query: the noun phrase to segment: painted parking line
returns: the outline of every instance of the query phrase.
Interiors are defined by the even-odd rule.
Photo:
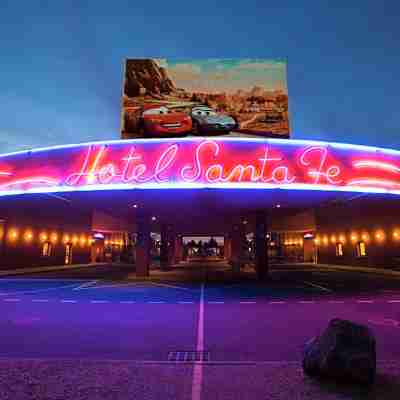
[[[190,288],[179,286],[167,284],[164,284],[156,282],[150,282],[146,282],[148,283],[155,286],[165,287],[170,288],[182,290],[187,290],[185,291],[191,290]]]
[[[59,302],[64,303],[77,303],[77,300],[62,300]]]
[[[109,301],[107,300],[91,300],[90,302],[93,304],[100,304],[109,303]]]
[[[223,304],[226,302],[222,301],[209,301],[206,303],[211,304]]]
[[[79,290],[87,290],[94,289],[92,290],[99,289],[109,288],[128,287],[143,287],[148,288],[148,285],[144,282],[130,282],[128,283],[106,283],[99,285],[94,284],[86,287],[84,287]],[[102,281],[97,281],[100,282]]]
[[[384,326],[388,327],[392,327],[396,328],[400,327],[400,322],[396,320],[387,318],[383,318],[379,319],[373,319],[375,320],[369,319],[368,322],[372,324]]]
[[[196,351],[201,354],[204,350],[204,293],[205,285],[206,284],[202,283],[200,292],[199,311],[198,315],[197,332],[197,336]],[[192,387],[191,400],[200,400],[201,396],[203,380],[203,366],[201,361],[195,363],[193,370]]]
[[[303,304],[315,304],[315,301],[311,301],[301,300],[303,301],[298,301],[298,303]]]
[[[286,304],[286,301],[269,301],[269,304],[277,305],[282,304]]]
[[[374,300],[357,300],[356,302],[361,304],[364,303],[370,304],[374,303]]]
[[[256,301],[240,301],[239,304],[256,304]]]
[[[329,301],[328,302],[328,303],[335,304],[343,304],[346,302],[342,300],[331,300]]]
[[[146,303],[151,304],[163,304],[166,302],[164,301],[149,301]]]
[[[4,294],[1,295],[11,295],[28,294],[39,293],[57,290],[60,289],[71,288],[76,287],[76,283],[72,284],[65,285],[47,288],[30,290],[26,290],[11,292]]]
[[[3,299],[3,301],[8,302],[18,302],[22,299],[16,298],[5,298],[7,299]]]
[[[132,301],[130,300],[128,301],[120,301],[120,304],[132,304],[136,303],[136,301]]]
[[[400,303],[400,300],[389,300],[386,302],[391,303]]]
[[[194,304],[194,301],[178,301],[179,304]]]
[[[100,281],[98,280],[92,280],[88,282],[85,282],[82,284],[72,289],[75,290],[79,290],[86,289],[92,286],[97,284]]]
[[[334,291],[328,288],[314,283],[309,281],[303,281],[301,282],[307,285],[318,289],[324,292],[334,293],[332,292]]]
[[[33,299],[30,301],[35,302],[41,302],[39,303],[49,302],[49,300],[47,299]]]

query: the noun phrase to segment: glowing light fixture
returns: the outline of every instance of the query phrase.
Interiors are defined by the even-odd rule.
[[[58,237],[57,233],[53,233],[51,236],[51,240],[53,243],[57,242],[58,238]]]
[[[30,241],[32,240],[33,236],[32,230],[31,232],[30,230],[26,232],[25,235],[25,240],[29,242]]]
[[[12,240],[16,240],[18,236],[18,230],[16,229],[12,229],[9,234],[9,238]]]
[[[375,239],[376,237],[377,241],[382,242],[385,238],[385,234],[383,230],[377,230],[375,234]]]
[[[46,233],[44,231],[42,234],[41,232],[40,238],[42,242],[45,242],[46,241],[48,237]]]
[[[369,234],[365,232],[364,231],[361,235],[361,239],[366,242],[370,241],[369,240]]]

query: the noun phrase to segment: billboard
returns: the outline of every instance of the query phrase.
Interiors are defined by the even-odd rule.
[[[257,59],[216,59],[194,60],[159,59],[126,59],[125,64],[121,121],[121,139],[196,136],[214,136],[221,135],[245,137],[254,136],[286,138],[290,136],[288,112],[288,99],[286,73],[286,62],[281,60]]]

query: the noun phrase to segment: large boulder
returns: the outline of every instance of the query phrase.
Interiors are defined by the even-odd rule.
[[[310,340],[305,347],[303,357],[303,369],[308,375],[329,378],[333,378],[339,381],[354,382],[365,384],[373,384],[376,372],[376,344],[375,339],[371,332],[367,327],[353,323],[349,321],[338,319],[332,319],[326,329],[321,335]]]
[[[128,59],[126,63],[126,69],[125,73],[126,77],[124,90],[124,94],[129,97],[135,97],[143,95],[149,96],[157,98],[162,98],[162,96],[170,94],[176,91],[176,87],[169,77],[165,68],[159,66],[155,60],[151,59]]]

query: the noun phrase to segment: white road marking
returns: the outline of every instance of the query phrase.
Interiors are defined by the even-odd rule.
[[[316,302],[314,301],[298,301],[298,303],[303,304],[313,304]]]
[[[150,282],[146,282],[148,283],[157,286],[172,288],[176,289],[185,290],[190,290],[190,288],[187,288],[179,286],[167,284],[158,283],[149,281]]]
[[[146,283],[144,282],[131,282],[127,283],[114,283],[98,285],[98,286],[93,285],[86,288],[83,289],[101,289],[105,288],[122,287],[138,286],[142,286],[147,287]]]
[[[329,303],[336,304],[343,304],[344,302],[345,301],[337,300],[330,300]]]
[[[107,300],[93,300],[89,301],[93,304],[97,304],[108,303],[110,302]]]
[[[9,282],[7,281],[14,282],[34,282],[39,281],[54,282],[58,280],[55,278],[1,278],[0,276],[0,282]],[[87,281],[82,279],[62,278],[63,279],[59,279],[64,282],[78,282]]]
[[[146,303],[151,304],[163,304],[166,302],[164,301],[149,301]]]
[[[330,289],[320,285],[316,284],[312,282],[306,281],[302,281],[304,284],[317,288],[322,291],[331,293],[334,291]]]
[[[136,303],[136,301],[120,301],[121,304],[132,304]]]
[[[400,303],[400,300],[389,300],[386,302],[391,303]]]
[[[204,288],[205,284],[202,282],[201,288],[199,306],[199,313],[197,329],[197,341],[196,352],[204,352]],[[191,400],[201,400],[201,390],[203,378],[203,367],[202,362],[195,362],[193,371],[192,388],[192,393]]]
[[[285,301],[269,301],[269,304],[284,304],[287,302]]]
[[[182,304],[194,304],[194,301],[180,301],[177,303]]]
[[[92,280],[88,282],[86,282],[74,288],[73,290],[79,290],[86,289],[92,286],[97,284],[98,280]]]
[[[61,300],[61,303],[77,303],[77,300]]]
[[[223,304],[226,302],[222,301],[208,301],[208,304]]]
[[[61,289],[65,288],[76,287],[76,282],[75,284],[71,284],[67,285],[59,286],[48,288],[31,290],[27,291],[21,291],[11,292],[3,295],[13,295],[24,294],[39,293],[44,292]]]
[[[357,303],[366,303],[370,304],[375,302],[372,300],[357,300]]]
[[[46,299],[32,299],[32,302],[47,302],[50,300]]]
[[[21,300],[17,298],[9,298],[7,299],[3,299],[3,301],[8,302],[18,302]]]
[[[238,303],[243,304],[256,304],[256,301],[241,301]]]
[[[396,327],[396,328],[400,326],[400,322],[396,320],[385,318],[381,319],[375,320],[368,320],[368,322],[373,324],[380,325],[388,327]]]

